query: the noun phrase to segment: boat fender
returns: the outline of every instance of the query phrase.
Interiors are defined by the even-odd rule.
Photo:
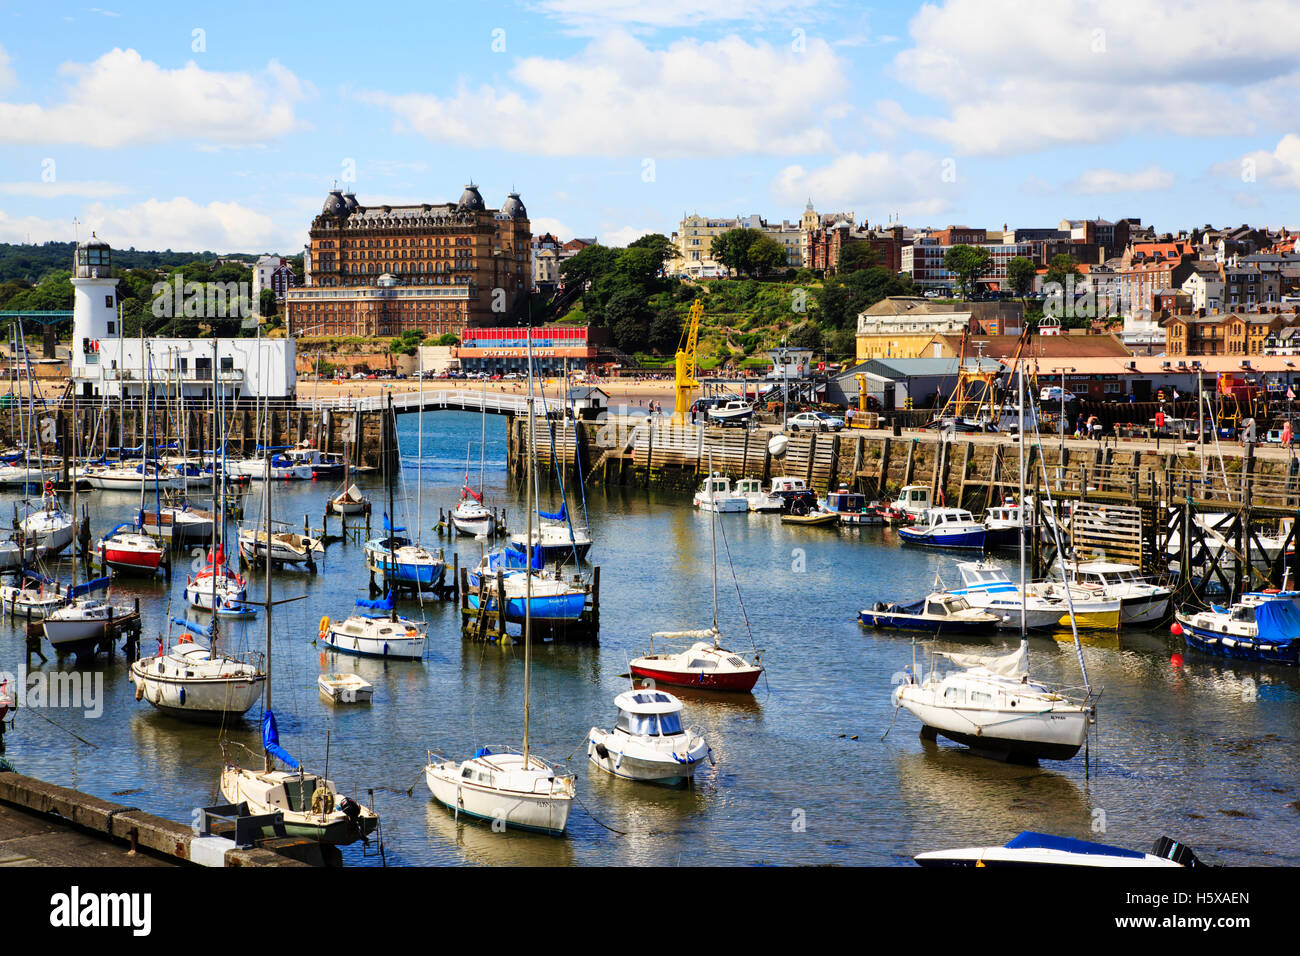
[[[710,762],[711,766],[716,766],[716,762],[711,748],[708,748],[707,753],[708,758]]]
[[[618,752],[616,760],[614,766],[616,770],[620,767],[623,756],[623,752]]]
[[[142,700],[144,695],[144,689],[143,682],[139,682],[136,684],[135,695],[135,700],[138,701]]]
[[[607,759],[609,754],[608,750],[603,743],[595,743],[595,752],[603,759]]]
[[[319,637],[323,640],[329,632],[330,626],[330,618],[323,615],[319,623]]]
[[[389,645],[386,641],[383,647],[383,656],[388,656],[389,652]]]
[[[179,689],[179,703],[184,706],[185,703],[185,691],[183,687]]]

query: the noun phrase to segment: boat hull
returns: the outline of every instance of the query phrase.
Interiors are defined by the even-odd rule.
[[[998,626],[997,621],[960,621],[942,620],[914,615],[885,611],[864,610],[860,611],[860,623],[872,627],[933,634],[937,636],[965,636],[986,634]]]
[[[325,637],[325,642],[330,649],[357,656],[390,659],[419,660],[423,657],[426,639],[424,635],[413,637],[390,635],[379,637],[371,637],[353,634],[341,629],[330,628]]]
[[[449,771],[439,771],[434,764],[426,768],[426,783],[434,798],[456,814],[491,822],[502,821],[507,829],[518,829],[558,836],[564,834],[572,800],[542,794],[508,793],[461,783],[453,774],[459,773],[459,766],[453,764]]]
[[[533,620],[544,621],[574,621],[580,618],[586,606],[586,595],[584,591],[576,594],[552,596],[534,596],[531,600],[531,616]],[[512,621],[523,621],[525,617],[526,598],[506,598],[506,618]],[[477,610],[479,606],[478,594],[469,594],[467,598],[470,608]],[[495,596],[490,596],[487,605],[487,610],[494,613],[497,609],[497,602]]]
[[[1050,711],[1034,713],[964,707],[940,707],[929,703],[915,685],[901,685],[895,691],[895,702],[918,718],[923,725],[922,736],[932,739],[937,734],[994,758],[1011,761],[1067,760],[1076,755],[1086,739],[1089,715],[1082,710]]]
[[[675,756],[671,754],[634,754],[625,749],[620,752],[614,734],[607,734],[594,728],[589,732],[587,752],[590,762],[605,772],[622,779],[665,786],[682,786],[692,781],[697,765],[707,756],[707,747],[702,743],[692,752]]]
[[[901,527],[898,531],[899,538],[906,543],[939,548],[982,550],[985,546],[985,532],[984,528],[940,533],[942,529],[935,530],[912,527]]]
[[[735,692],[749,692],[753,690],[761,673],[759,668],[748,671],[718,673],[665,670],[649,666],[633,664],[630,668],[630,672],[634,678],[654,680],[656,685]]]
[[[265,676],[233,679],[180,680],[149,673],[145,661],[138,661],[132,665],[131,678],[137,689],[137,696],[170,716],[201,722],[219,722],[226,719],[242,717],[258,701],[263,691]]]
[[[100,550],[105,564],[117,571],[129,574],[149,574],[156,573],[161,562],[162,552],[139,551],[106,547]]]
[[[1261,642],[1257,639],[1237,634],[1225,634],[1194,626],[1181,616],[1177,616],[1183,631],[1184,642],[1190,648],[1212,655],[1295,666],[1300,665],[1300,640],[1293,640],[1287,645],[1270,642]]]

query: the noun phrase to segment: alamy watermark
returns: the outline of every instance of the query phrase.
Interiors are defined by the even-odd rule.
[[[29,707],[47,709],[79,709],[87,719],[99,718],[103,714],[104,692],[104,676],[102,672],[27,671],[25,667],[20,667],[18,673],[0,672],[0,698],[11,698],[17,708]]]

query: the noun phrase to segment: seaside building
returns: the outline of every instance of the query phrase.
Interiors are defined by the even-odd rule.
[[[532,249],[529,216],[518,194],[511,192],[499,210],[487,207],[476,185],[470,183],[456,203],[362,206],[353,194],[332,190],[311,226],[306,286],[286,293],[289,334],[349,335],[384,338],[417,328],[432,336],[450,333],[459,336],[467,326],[499,324],[519,308],[531,286]]]

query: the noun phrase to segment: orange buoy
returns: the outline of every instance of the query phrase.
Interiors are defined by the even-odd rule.
[[[1183,632],[1183,628],[1179,622],[1175,621],[1170,627],[1170,633],[1175,636],[1181,636]]]
[[[1177,668],[1181,668],[1183,665],[1183,658],[1181,654],[1176,653],[1171,656],[1171,665]]]

